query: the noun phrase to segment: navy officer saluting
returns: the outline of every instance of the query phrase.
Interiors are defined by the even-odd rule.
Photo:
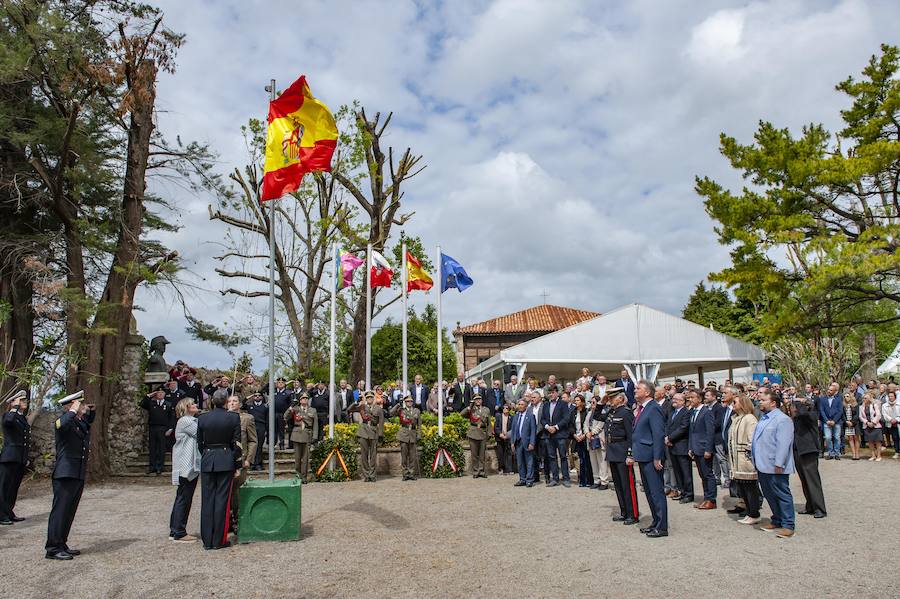
[[[90,441],[90,427],[95,415],[94,406],[82,403],[83,390],[60,399],[58,404],[67,410],[55,422],[55,436],[56,456],[52,479],[53,498],[51,511],[49,516],[47,540],[45,546],[47,559],[70,560],[81,551],[69,549],[67,542],[70,530],[83,492]]]
[[[0,525],[10,525],[25,519],[15,515],[14,510],[19,489],[27,461],[30,436],[30,426],[25,415],[28,401],[26,392],[22,390],[17,392],[5,402],[11,405],[9,411],[2,416],[3,441],[3,448],[0,452]]]

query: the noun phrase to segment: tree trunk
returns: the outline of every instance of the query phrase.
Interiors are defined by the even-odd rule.
[[[89,471],[92,478],[103,477],[109,473],[108,438],[108,424],[112,400],[119,387],[125,344],[129,331],[136,288],[143,279],[140,251],[140,240],[143,223],[145,180],[153,124],[152,118],[155,101],[156,64],[149,59],[138,64],[132,79],[132,91],[137,99],[131,107],[121,216],[117,248],[90,332],[89,351],[85,364],[78,376],[87,401],[95,403],[96,413],[91,433],[91,456]]]
[[[0,268],[0,300],[9,306],[10,313],[7,320],[0,324],[0,346],[2,353],[3,366],[9,371],[17,370],[24,366],[31,356],[34,349],[34,332],[33,325],[35,316],[33,306],[33,283],[28,273],[23,270],[23,256],[15,254],[6,256]],[[17,383],[13,377],[5,377],[0,383],[0,396],[5,396]]]
[[[861,343],[859,355],[860,357],[860,374],[865,382],[876,378],[876,337],[874,333],[868,333],[863,338]]]

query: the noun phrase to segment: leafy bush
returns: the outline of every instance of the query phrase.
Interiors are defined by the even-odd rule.
[[[390,446],[399,444],[396,437],[400,427],[399,423],[389,421],[385,421],[383,430],[384,434],[381,444],[383,446]]]
[[[339,434],[337,428],[339,426],[356,426],[354,425],[336,425],[334,440],[327,437],[313,447],[310,457],[311,474],[319,482],[342,482],[355,478],[358,470],[358,446],[355,441],[355,436],[353,441]],[[331,452],[335,447],[339,449],[349,473],[349,477],[345,473],[338,460],[335,460],[335,468],[331,470],[326,466],[320,475],[316,476],[316,473]]]
[[[444,417],[443,421],[445,436],[450,428],[455,429],[455,439],[462,439],[466,438],[468,430],[470,424],[468,420],[457,413],[452,413]],[[422,415],[422,421],[423,427],[427,425],[437,426],[438,420],[437,416],[429,412]]]
[[[356,434],[359,425],[355,423],[346,424],[348,423],[335,423],[335,438],[341,440],[348,441],[355,445],[358,444]],[[324,427],[324,437],[329,438],[329,428],[327,424]]]
[[[458,438],[454,438],[454,434],[449,434],[449,430],[445,427],[445,436],[437,436],[437,426],[423,427],[423,434],[419,443],[420,469],[423,476],[430,478],[450,478],[462,476],[465,469],[465,459],[462,446]],[[458,468],[454,473],[450,466],[445,463],[432,472],[432,467],[438,450],[444,448],[450,455]]]

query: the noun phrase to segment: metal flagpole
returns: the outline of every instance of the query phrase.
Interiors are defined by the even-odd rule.
[[[338,263],[340,259],[338,255],[337,244],[333,243],[333,259],[332,274],[331,297],[330,348],[330,381],[329,392],[330,396],[329,413],[329,439],[334,439],[335,409],[335,354],[336,308],[336,299],[338,280]]]
[[[437,380],[438,402],[438,432],[439,436],[443,436],[443,399],[442,376],[442,316],[441,312],[442,308],[441,300],[443,285],[443,281],[441,257],[441,249],[439,245],[436,248],[436,266],[437,298],[436,302],[437,322]]]
[[[365,390],[371,390],[371,336],[372,314],[372,292],[371,281],[372,259],[372,244],[367,244],[366,289],[366,334],[365,357],[366,361],[365,380]]]
[[[275,407],[274,403],[275,381],[275,334],[274,330],[275,312],[275,276],[274,255],[275,233],[275,221],[274,198],[269,205],[269,247],[270,251],[269,268],[270,279],[269,292],[269,313],[270,317],[269,330],[269,385],[268,389],[269,415],[269,429],[268,433],[269,455],[269,482],[274,481],[275,471]],[[276,97],[276,81],[272,79],[267,89],[270,93],[270,101],[274,101]],[[259,440],[260,444],[264,440]]]
[[[401,389],[405,398],[407,387],[407,319],[408,309],[407,286],[408,273],[407,264],[407,247],[405,237],[402,244],[401,254],[402,268],[401,272],[402,292],[402,308],[403,312],[402,327],[402,384]]]

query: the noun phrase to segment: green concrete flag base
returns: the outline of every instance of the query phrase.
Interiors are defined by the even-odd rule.
[[[238,543],[246,543],[260,541],[292,541],[300,539],[301,517],[301,482],[298,477],[290,480],[277,480],[273,481],[249,479],[239,488]]]

